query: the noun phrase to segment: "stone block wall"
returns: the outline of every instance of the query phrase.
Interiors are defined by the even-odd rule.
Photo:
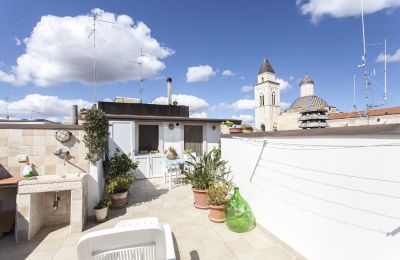
[[[89,168],[89,162],[85,160],[86,149],[83,142],[84,130],[71,130],[72,136],[68,142],[62,143],[56,140],[55,135],[57,129],[0,129],[0,178],[8,176],[21,176],[25,163],[18,163],[17,156],[21,154],[28,155],[29,160],[35,171],[38,175],[75,173],[88,172]],[[71,155],[64,165],[64,160],[53,154],[60,148],[68,149]]]

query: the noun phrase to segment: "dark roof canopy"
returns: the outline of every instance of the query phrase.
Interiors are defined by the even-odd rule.
[[[263,62],[260,68],[258,73],[259,75],[264,73],[267,72],[276,74],[275,73],[275,72],[270,63],[268,59],[266,58],[264,58]]]

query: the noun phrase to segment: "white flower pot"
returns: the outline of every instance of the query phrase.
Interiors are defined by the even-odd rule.
[[[106,221],[108,213],[108,207],[100,209],[95,209],[95,212],[96,222],[99,223]]]

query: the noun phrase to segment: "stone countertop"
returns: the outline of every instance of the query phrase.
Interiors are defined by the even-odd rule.
[[[66,174],[65,177],[60,177],[53,175],[47,175],[35,176],[29,179],[26,179],[18,183],[18,194],[24,194],[37,193],[58,191],[69,190],[82,189],[86,187],[86,179],[87,173],[81,173],[79,174]],[[34,177],[40,177],[36,179]]]
[[[14,176],[16,177],[12,177],[4,179],[0,179],[0,188],[3,187],[17,187],[19,182],[25,179],[23,178],[25,177]]]

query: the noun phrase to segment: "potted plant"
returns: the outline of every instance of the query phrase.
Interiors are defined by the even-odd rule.
[[[222,122],[220,125],[222,135],[223,134],[230,134],[229,128],[230,129],[232,126],[233,128],[234,123],[230,121],[224,121],[226,122]]]
[[[253,127],[251,125],[247,124],[242,124],[241,126],[243,134],[244,133],[252,133],[253,131]]]
[[[236,125],[233,125],[235,126],[229,128],[230,135],[231,134],[243,133],[242,132],[242,128],[240,126]]]
[[[108,160],[104,162],[105,178],[106,183],[105,187],[106,191],[110,194],[113,207],[120,208],[126,206],[128,201],[127,198],[130,185],[134,182],[135,176],[135,171],[138,166],[138,162],[133,162],[129,157],[129,156],[123,153],[120,154],[118,148],[113,156]]]
[[[176,150],[172,147],[170,146],[166,151],[166,158],[169,160],[175,160],[178,156]]]
[[[214,183],[210,186],[208,191],[209,195],[209,200],[208,198],[210,213],[208,216],[209,219],[214,222],[221,223],[225,221],[225,205],[226,205],[229,198],[229,194],[232,188],[232,183],[233,182],[224,180],[222,181],[216,182]]]
[[[194,203],[195,207],[201,209],[208,209],[208,197],[209,199],[208,191],[209,187],[216,181],[222,180],[227,173],[228,175],[228,171],[226,171],[226,161],[221,160],[219,149],[214,149],[210,152],[201,156],[196,157],[191,154],[192,160],[187,162],[190,165],[189,170],[184,172],[183,182],[191,184],[195,202]]]
[[[96,219],[95,220],[96,223],[101,223],[105,221],[106,221],[108,213],[108,208],[111,204],[111,200],[109,198],[105,198],[101,200],[100,200],[94,208],[95,214]]]

